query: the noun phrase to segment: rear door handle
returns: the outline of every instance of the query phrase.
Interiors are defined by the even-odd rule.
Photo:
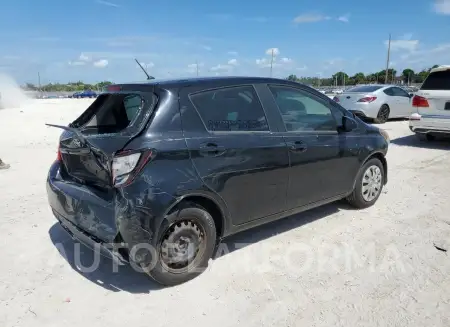
[[[213,156],[219,156],[225,153],[226,149],[224,146],[217,145],[216,143],[207,143],[200,146],[199,151],[202,155]]]
[[[289,150],[293,152],[304,152],[307,150],[307,146],[304,142],[300,141],[297,141],[289,143]]]

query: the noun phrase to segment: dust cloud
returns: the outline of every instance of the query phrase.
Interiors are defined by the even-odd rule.
[[[7,75],[0,73],[0,109],[9,108],[20,108],[25,104],[31,100],[13,79]]]

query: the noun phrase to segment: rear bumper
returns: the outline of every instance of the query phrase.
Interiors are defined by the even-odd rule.
[[[54,162],[50,169],[47,180],[47,192],[49,204],[56,218],[63,228],[75,239],[106,256],[121,262],[128,261],[128,254],[134,254],[129,258],[139,264],[147,265],[151,262],[150,254],[148,246],[151,240],[150,233],[142,227],[143,217],[150,219],[146,212],[140,212],[139,208],[131,207],[116,193],[108,195],[100,194],[87,186],[64,180],[61,175],[59,162]],[[148,251],[140,251],[131,252],[132,248],[138,245]],[[129,195],[133,197],[134,193]]]
[[[415,133],[430,134],[445,134],[450,135],[450,117],[443,116],[429,115],[422,115],[415,113],[410,116],[409,125],[410,130]]]
[[[354,104],[347,106],[345,106],[346,109],[353,113],[357,116],[367,118],[376,118],[380,107],[381,106],[375,103],[361,103],[359,104]]]

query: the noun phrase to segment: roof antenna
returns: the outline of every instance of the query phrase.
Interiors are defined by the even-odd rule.
[[[149,75],[147,72],[136,58],[135,59],[136,62],[142,70],[146,75],[147,76],[147,80],[151,80],[156,78],[154,77]]]

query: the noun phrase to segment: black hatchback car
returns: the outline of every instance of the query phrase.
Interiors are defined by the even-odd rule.
[[[49,125],[64,129],[59,144],[58,157],[49,170],[47,185],[49,203],[60,224],[75,238],[116,259],[130,261],[140,267],[159,283],[169,286],[182,283],[200,274],[206,267],[219,241],[226,236],[315,207],[344,198],[355,207],[364,208],[375,204],[387,180],[387,163],[385,157],[390,142],[386,132],[363,122],[326,96],[308,86],[280,79],[250,77],[221,77],[161,81],[155,80],[146,83],[113,85],[93,102],[82,115],[68,126]]]

